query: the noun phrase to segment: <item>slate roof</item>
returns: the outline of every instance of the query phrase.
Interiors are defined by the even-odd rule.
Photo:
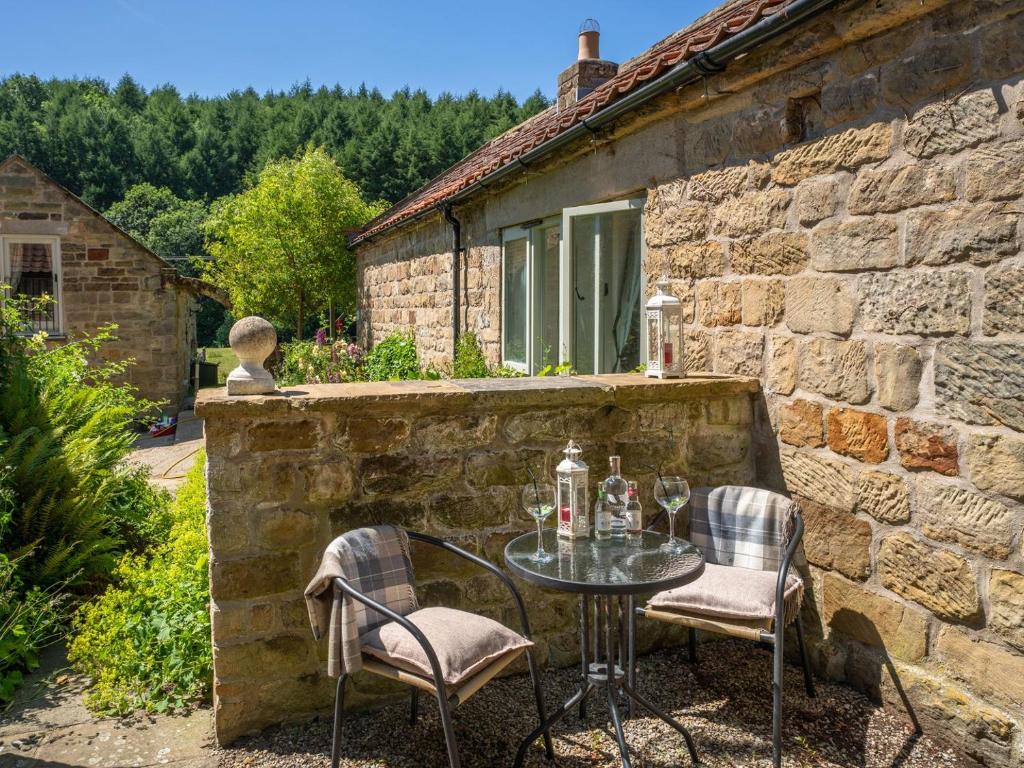
[[[572,106],[560,112],[553,106],[527,120],[487,143],[370,222],[351,239],[354,244],[390,228],[445,201],[488,174],[514,162],[522,155],[595,114],[645,83],[655,79],[676,65],[693,57],[766,18],[784,11],[795,0],[731,0],[685,28],[671,35],[620,66],[617,75],[588,94]]]

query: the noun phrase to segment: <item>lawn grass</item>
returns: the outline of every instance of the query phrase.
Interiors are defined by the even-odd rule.
[[[238,359],[230,348],[224,348],[206,347],[206,358],[207,362],[218,364],[218,386],[224,386],[227,374],[233,369],[238,366]]]

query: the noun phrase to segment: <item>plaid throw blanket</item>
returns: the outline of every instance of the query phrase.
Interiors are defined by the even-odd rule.
[[[691,495],[690,524],[689,540],[702,550],[708,563],[758,570],[778,571],[795,525],[793,511],[796,503],[780,494],[761,489],[739,486],[694,489]]]
[[[404,531],[393,526],[384,525],[353,530],[338,537],[327,547],[316,575],[304,591],[313,633],[316,640],[328,636],[328,674],[333,677],[361,670],[361,636],[390,620],[356,600],[334,589],[333,579],[342,578],[358,591],[401,615],[406,615],[418,609],[414,588],[408,538]]]

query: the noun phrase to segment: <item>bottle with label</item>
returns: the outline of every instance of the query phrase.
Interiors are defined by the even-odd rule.
[[[594,533],[596,539],[609,539],[611,535],[611,513],[603,485],[599,483],[597,491],[597,500],[595,504],[594,517]]]
[[[617,539],[623,539],[626,534],[626,521],[625,516],[628,485],[620,473],[620,456],[610,456],[609,461],[610,474],[603,483],[606,499],[606,505],[610,514],[610,522],[611,536]]]
[[[637,541],[642,537],[643,528],[642,513],[642,507],[639,499],[637,485],[635,481],[628,481],[627,500],[625,511],[626,525],[626,535],[627,539]]]

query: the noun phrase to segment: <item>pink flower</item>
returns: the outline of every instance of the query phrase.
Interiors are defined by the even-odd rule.
[[[326,329],[321,328],[316,331],[315,344],[318,346],[322,346],[326,344],[327,338],[327,334]]]

